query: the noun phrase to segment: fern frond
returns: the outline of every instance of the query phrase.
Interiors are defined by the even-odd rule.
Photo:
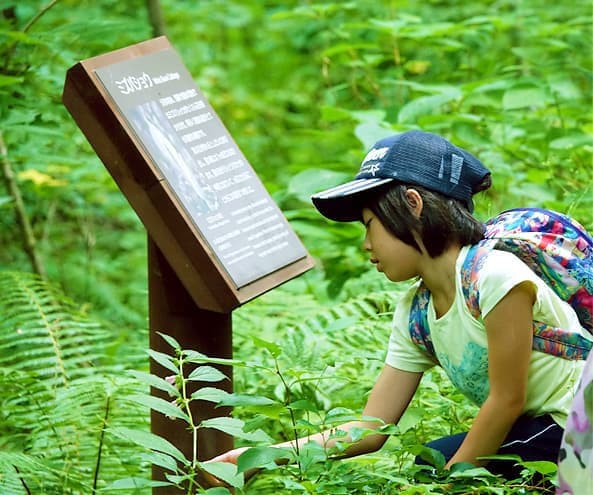
[[[92,366],[104,356],[104,349],[110,345],[110,335],[98,325],[83,317],[73,303],[54,287],[31,274],[4,272],[0,274],[0,342],[0,367],[13,368],[29,372],[55,387],[67,385],[70,380],[93,373]]]
[[[30,473],[45,471],[43,464],[34,457],[18,452],[0,450],[0,493],[7,495],[18,495],[31,493],[30,488],[27,484],[26,479]]]
[[[149,428],[149,411],[123,401],[131,394],[145,388],[130,377],[120,375],[119,371],[125,366],[111,364],[107,355],[112,340],[106,329],[82,314],[71,301],[55,287],[29,274],[15,273],[0,273],[0,450],[5,455],[0,460],[0,493],[57,493],[90,494],[121,478],[134,477],[150,477],[150,466],[134,446],[106,433],[109,427]],[[139,350],[132,350],[132,354],[140,354]]]

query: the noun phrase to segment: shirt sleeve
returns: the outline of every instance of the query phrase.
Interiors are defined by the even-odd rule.
[[[492,250],[489,254],[484,264],[480,269],[478,283],[478,289],[480,297],[479,302],[482,318],[486,317],[489,313],[513,288],[522,283],[527,282],[531,282],[536,290],[536,299],[539,297],[540,287],[544,282],[522,261],[511,253],[496,250]]]
[[[410,372],[423,372],[429,369],[435,365],[428,355],[411,340],[409,328],[409,318],[412,299],[417,289],[416,283],[399,301],[394,312],[393,319],[392,330],[389,341],[386,360],[386,364],[397,369]]]
[[[487,259],[480,271],[478,282],[478,288],[480,296],[479,303],[482,317],[485,317],[512,288],[523,282],[532,282],[536,291],[536,298],[533,308],[533,319],[555,327],[564,329],[590,338],[590,334],[582,327],[574,310],[567,302],[562,299],[520,259],[511,253],[497,250],[493,250],[489,254]]]

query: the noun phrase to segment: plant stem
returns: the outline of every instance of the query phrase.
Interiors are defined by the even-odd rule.
[[[299,472],[300,477],[302,480],[303,475],[301,463],[300,458],[300,450],[298,440],[299,440],[298,433],[296,427],[296,419],[294,414],[294,410],[290,407],[291,399],[291,393],[289,385],[286,382],[281,372],[279,366],[278,361],[279,360],[275,359],[275,364],[276,372],[280,379],[285,389],[286,393],[286,400],[291,420],[291,421],[295,443],[295,448],[297,461],[297,465]]]
[[[23,33],[26,33],[42,16],[59,2],[59,0],[51,0],[46,6],[41,8],[29,21],[22,30]]]
[[[36,241],[24,204],[20,190],[18,186],[12,166],[7,157],[7,150],[2,133],[0,130],[0,162],[2,175],[8,192],[14,202],[16,217],[22,233],[24,246],[23,247],[25,252],[29,258],[34,272],[44,279],[46,278],[46,273],[45,268],[36,249]]]
[[[104,439],[105,433],[110,411],[110,397],[108,396],[106,401],[105,412],[99,440],[97,459],[94,475],[93,482],[92,493],[95,494],[96,492],[97,485],[102,453],[102,449],[104,444]]]
[[[17,466],[13,466],[18,475],[18,477],[25,490],[27,494],[28,495],[32,495],[32,493],[22,476]]]
[[[188,495],[193,494],[197,485],[194,479],[197,471],[198,453],[198,429],[195,425],[190,407],[190,399],[188,399],[187,390],[187,382],[185,379],[183,372],[183,355],[179,355],[179,370],[181,382],[181,390],[183,405],[189,418],[189,425],[192,431],[193,450],[192,454],[191,471],[191,475],[189,478]]]

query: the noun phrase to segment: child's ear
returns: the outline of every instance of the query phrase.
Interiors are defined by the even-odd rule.
[[[423,201],[422,197],[416,189],[410,188],[406,190],[405,195],[411,210],[416,217],[420,217],[423,207]]]

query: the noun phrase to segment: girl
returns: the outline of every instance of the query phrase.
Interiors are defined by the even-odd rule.
[[[363,246],[377,270],[394,282],[418,279],[418,283],[399,302],[395,311],[385,364],[369,396],[362,415],[397,424],[417,389],[423,373],[435,365],[435,361],[411,340],[409,328],[410,308],[419,282],[430,291],[427,318],[435,353],[439,363],[457,388],[480,407],[469,432],[439,439],[427,445],[444,453],[448,468],[459,461],[483,465],[481,457],[496,454],[517,454],[524,460],[547,460],[556,462],[565,423],[584,364],[583,360],[571,360],[532,350],[533,321],[537,320],[589,337],[571,307],[563,301],[519,259],[507,252],[492,250],[480,267],[478,284],[481,318],[475,319],[468,309],[460,278],[460,268],[470,246],[482,240],[484,226],[473,217],[472,195],[491,186],[490,173],[477,158],[439,136],[421,131],[410,131],[378,141],[365,158],[355,180],[314,195],[313,203],[323,216],[336,221],[362,221],[367,231]],[[344,455],[356,455],[380,449],[387,437],[377,434],[364,437],[348,447]],[[329,437],[332,430],[299,440],[303,444],[311,440],[330,448],[337,440]],[[497,461],[487,465],[494,472],[512,477],[512,463]],[[352,427],[378,428],[380,422],[349,422],[338,429],[347,434]],[[230,451],[212,460],[236,463],[244,448]],[[279,446],[295,446],[288,442]]]

